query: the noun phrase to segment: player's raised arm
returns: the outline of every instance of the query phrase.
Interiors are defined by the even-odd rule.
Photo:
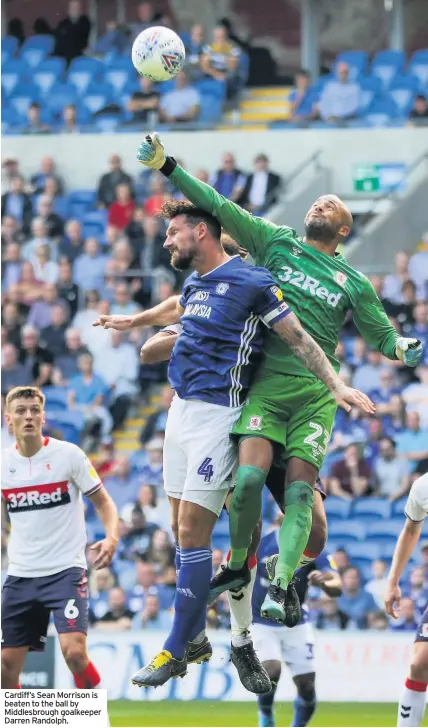
[[[92,323],[94,327],[102,327],[106,329],[127,330],[132,328],[136,328],[148,326],[164,326],[177,323],[182,315],[183,310],[179,303],[180,296],[171,296],[171,297],[152,308],[141,312],[132,316],[120,315],[102,315]]]
[[[178,333],[174,333],[167,331],[161,331],[156,334],[147,340],[141,349],[140,354],[141,361],[146,364],[152,364],[169,360],[176,341],[178,337]]]
[[[353,310],[353,314],[356,325],[363,338],[371,347],[376,349],[389,359],[394,360],[400,359],[407,366],[416,367],[422,356],[422,345],[419,339],[400,337],[396,330],[391,324],[383,307],[371,283],[364,278],[360,295],[356,306]]]
[[[173,158],[166,155],[158,134],[154,133],[146,136],[139,148],[137,158],[143,165],[160,171],[173,182],[176,187],[181,190],[188,200],[198,207],[202,208],[216,217],[224,229],[240,242],[253,257],[263,258],[266,248],[279,232],[284,229],[266,220],[253,216],[242,208],[216,192],[212,187],[198,180],[180,167]]]

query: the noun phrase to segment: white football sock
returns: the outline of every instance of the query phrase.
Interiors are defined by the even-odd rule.
[[[426,694],[426,684],[408,678],[406,681],[403,695],[399,704],[397,726],[410,728],[414,728],[420,726],[422,722],[425,710]]]
[[[253,620],[252,613],[252,596],[257,568],[257,563],[250,571],[251,575],[251,579],[248,585],[237,593],[227,592],[230,609],[231,619],[232,644],[235,648],[251,642],[250,629]]]

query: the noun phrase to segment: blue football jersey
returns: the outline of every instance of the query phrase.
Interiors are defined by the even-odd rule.
[[[168,372],[170,385],[182,399],[192,399],[229,407],[238,407],[244,402],[254,374],[261,360],[265,327],[271,327],[292,311],[283,300],[282,294],[271,275],[266,269],[246,265],[239,256],[235,256],[202,277],[194,271],[185,282],[180,300],[184,312],[181,318],[182,331],[174,346]]]
[[[253,621],[257,623],[265,624],[271,626],[279,626],[272,621],[261,617],[261,608],[267,592],[270,583],[268,577],[266,567],[266,562],[269,557],[278,553],[279,549],[278,540],[278,531],[274,530],[262,538],[257,554],[258,563],[252,599]],[[308,590],[308,576],[312,571],[317,570],[324,572],[337,570],[332,558],[325,550],[317,558],[305,566],[298,569],[295,575],[295,584],[300,603],[302,606],[302,616],[301,623],[306,622],[308,618],[308,610],[304,604]]]

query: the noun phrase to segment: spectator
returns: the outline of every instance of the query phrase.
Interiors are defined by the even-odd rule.
[[[101,438],[104,442],[108,440],[113,424],[111,416],[105,405],[108,389],[103,379],[93,372],[93,357],[89,354],[82,354],[78,359],[78,367],[80,374],[73,376],[70,381],[69,386],[69,396],[68,405],[70,409],[77,409],[82,411],[85,417],[85,430],[92,436],[94,432],[99,429]],[[88,447],[84,449],[91,450]]]
[[[390,412],[389,415],[382,417],[385,424],[385,429],[390,436],[394,437],[404,429],[404,403],[400,395],[392,395],[389,407]]]
[[[130,289],[127,283],[117,283],[115,290],[115,300],[110,309],[111,314],[126,315],[132,316],[139,311],[139,307],[131,298]]]
[[[381,353],[377,350],[369,349],[367,357],[368,361],[357,368],[353,378],[352,385],[355,388],[359,389],[367,394],[371,391],[379,389],[381,384],[380,378],[382,370],[385,369],[384,361]]]
[[[324,594],[320,598],[319,603],[320,609],[316,618],[316,627],[325,631],[337,631],[344,630],[348,622],[348,617],[344,612],[340,611],[336,600]]]
[[[153,14],[152,6],[150,2],[140,2],[137,6],[137,21],[131,24],[131,42],[133,42],[138,35],[143,31],[152,26]]]
[[[141,269],[146,272],[162,267],[170,269],[170,256],[163,246],[165,236],[160,230],[159,220],[154,216],[149,216],[144,219],[142,227],[143,234],[141,242],[138,249],[138,256]]]
[[[396,437],[397,451],[401,456],[406,458],[409,462],[411,472],[414,471],[418,462],[428,457],[428,431],[421,428],[420,423],[420,417],[418,413],[414,411],[407,411],[405,418],[406,427],[402,433],[398,433]]]
[[[58,264],[50,259],[50,246],[47,244],[40,244],[35,251],[35,258],[33,266],[35,278],[44,283],[56,284],[59,276],[59,268]]]
[[[415,606],[413,600],[408,597],[401,597],[400,604],[399,615],[397,620],[391,620],[390,627],[395,631],[404,631],[415,632],[418,627],[418,621],[415,615]]]
[[[372,468],[374,461],[377,456],[378,456],[380,448],[380,441],[384,434],[383,420],[374,418],[368,422],[368,439],[365,444],[364,451],[364,457]]]
[[[6,343],[2,348],[1,388],[2,395],[7,394],[10,389],[17,386],[23,386],[28,385],[29,377],[29,369],[18,362],[18,352],[16,347],[10,343]]]
[[[88,45],[91,26],[90,18],[82,12],[80,0],[70,0],[68,8],[68,14],[58,25],[55,32],[56,42],[54,51],[54,55],[62,57],[68,62],[81,55]]]
[[[109,608],[98,622],[97,620],[95,625],[98,630],[109,631],[125,631],[131,628],[134,613],[127,607],[126,599],[126,595],[123,589],[119,587],[114,587],[110,589],[108,597],[108,604]]]
[[[377,611],[376,604],[372,594],[367,592],[361,585],[361,579],[358,569],[349,565],[342,575],[343,591],[342,595],[337,600],[338,609],[345,614],[349,619],[347,626],[355,629],[363,629],[367,627],[367,621],[369,613]]]
[[[67,329],[68,312],[66,306],[63,302],[56,302],[52,305],[51,312],[51,323],[42,329],[40,334],[42,343],[53,355],[55,360],[58,357],[66,354],[65,333]]]
[[[104,616],[109,609],[108,602],[109,591],[115,586],[115,578],[110,568],[100,568],[102,569],[93,570],[89,578],[90,600],[90,609],[92,617],[91,623],[93,623]]]
[[[300,69],[295,76],[295,88],[290,93],[288,97],[288,101],[290,104],[290,114],[291,118],[302,118],[299,112],[299,107],[305,96],[311,84],[311,76],[309,72],[303,69]]]
[[[202,75],[201,66],[202,53],[204,45],[204,30],[202,24],[197,23],[192,26],[190,33],[190,38],[186,48],[186,69],[189,76],[192,81],[199,81]]]
[[[201,102],[200,95],[196,88],[189,85],[188,76],[183,70],[177,74],[175,84],[175,89],[165,94],[161,99],[159,112],[161,122],[166,123],[171,123],[190,122],[196,120],[199,115]]]
[[[6,245],[5,257],[2,262],[2,288],[4,292],[8,290],[9,286],[15,285],[20,281],[22,268],[21,251],[19,244],[16,242],[11,242]]]
[[[143,76],[140,79],[140,90],[133,92],[127,106],[128,111],[132,114],[131,123],[141,123],[145,124],[149,123],[153,126],[157,121],[160,96],[159,92],[154,89],[151,80]]]
[[[344,459],[337,462],[332,467],[330,483],[330,490],[331,494],[349,500],[367,494],[370,486],[372,473],[371,469],[367,461],[360,457],[358,446],[354,444],[350,444],[345,448]]]
[[[110,389],[110,411],[113,418],[113,429],[117,429],[123,426],[133,397],[137,394],[138,368],[138,356],[135,346],[124,340],[123,332],[111,330],[111,345],[107,356],[103,353],[99,360],[95,359],[95,372],[99,372]]]
[[[148,442],[146,446],[146,451],[148,455],[148,461],[141,469],[141,480],[146,483],[161,486],[163,483],[163,437],[157,436]]]
[[[410,112],[409,117],[412,123],[428,124],[428,102],[426,96],[423,94],[418,94],[414,101],[413,107]]]
[[[129,185],[123,183],[117,185],[116,192],[116,199],[109,208],[108,221],[109,225],[115,226],[118,230],[124,230],[131,220],[135,206],[135,202],[131,196],[131,191]]]
[[[410,486],[409,477],[409,469],[407,461],[403,458],[397,455],[395,441],[389,437],[383,437],[380,442],[380,452],[374,463],[374,472],[377,483],[377,494],[383,497],[387,497],[390,501],[394,501],[406,494]]]
[[[75,104],[69,104],[64,107],[62,114],[62,118],[61,125],[59,129],[62,133],[79,133],[80,130],[77,118],[77,110]]]
[[[88,238],[84,245],[84,253],[75,259],[73,269],[73,279],[82,291],[97,290],[102,288],[104,275],[107,259],[102,253],[98,241],[94,238]]]
[[[395,273],[385,276],[383,284],[382,296],[393,303],[400,304],[403,302],[402,287],[405,282],[409,280],[409,256],[404,252],[398,252],[395,257]]]
[[[416,566],[411,570],[410,574],[408,587],[403,590],[406,596],[410,597],[413,601],[415,605],[415,610],[418,617],[418,622],[422,617],[422,615],[428,603],[428,581],[425,577],[425,570],[423,566]],[[426,550],[426,542],[425,544],[425,548],[421,549],[422,553]]]
[[[39,333],[32,325],[26,324],[21,331],[21,349],[19,357],[20,363],[24,365],[29,372],[31,381],[27,382],[39,387],[46,386],[52,384],[51,377],[52,373],[53,357],[51,352],[39,343]]]
[[[376,405],[376,411],[377,415],[389,414],[390,408],[390,404],[392,396],[398,394],[400,390],[396,385],[397,384],[394,377],[394,371],[390,368],[385,368],[380,371],[378,388],[374,389],[369,392],[369,396]]]
[[[351,351],[348,357],[348,361],[350,365],[356,369],[358,368],[367,362],[367,347],[365,341],[360,337],[356,337]]]
[[[337,66],[337,80],[328,81],[324,87],[318,103],[315,107],[319,114],[322,120],[334,122],[345,121],[355,118],[358,114],[360,99],[360,89],[357,83],[349,81],[349,68],[346,62],[340,62]]]
[[[276,174],[269,170],[269,158],[264,154],[258,154],[254,162],[254,172],[247,177],[241,197],[239,199],[239,203],[255,215],[263,215],[267,210],[271,206],[277,202],[279,189],[281,184],[281,178]]]
[[[384,609],[384,596],[386,591],[388,580],[387,576],[388,572],[387,562],[382,559],[376,559],[371,563],[373,578],[366,583],[365,590],[372,595],[379,609]]]
[[[94,46],[93,51],[95,55],[103,56],[110,52],[114,52],[120,56],[126,49],[128,45],[128,39],[122,27],[120,27],[115,19],[108,19],[106,22],[106,28],[105,32],[97,41]]]
[[[136,629],[165,630],[169,630],[172,625],[172,617],[169,612],[160,609],[160,605],[158,597],[154,594],[149,594],[146,598],[143,610],[140,614],[135,615],[131,626]]]
[[[368,616],[368,629],[374,631],[378,632],[382,632],[388,629],[389,625],[388,619],[386,615],[382,610],[377,612],[371,613]]]
[[[65,353],[55,358],[55,365],[60,374],[60,385],[67,385],[70,379],[74,376],[79,374],[78,364],[78,360],[81,355],[89,353],[88,349],[83,344],[78,329],[68,327],[65,332]]]
[[[170,517],[169,504],[165,498],[157,498],[156,488],[154,486],[147,484],[143,484],[140,488],[138,496],[138,503],[143,510],[147,522],[156,523],[162,525],[169,524]]]
[[[124,172],[121,166],[121,159],[119,155],[113,154],[110,158],[110,171],[102,176],[99,183],[97,195],[97,206],[109,208],[116,201],[116,189],[119,184],[127,184],[131,190],[131,196],[134,200],[134,195],[132,178],[128,174]]]
[[[57,248],[56,244],[48,235],[47,227],[43,219],[39,217],[33,219],[31,226],[31,229],[33,237],[24,244],[22,248],[22,259],[31,262],[33,265],[37,260],[37,250],[42,245],[48,245],[50,250],[50,256],[52,260],[56,260],[57,256]]]
[[[153,535],[158,528],[157,524],[151,524],[146,522],[145,516],[143,511],[139,505],[135,504],[132,509],[131,514],[130,530],[123,540],[123,554],[127,560],[136,561],[143,558],[146,560],[150,548]]]
[[[131,475],[130,465],[128,456],[124,455],[118,455],[110,474],[104,481],[105,486],[108,492],[113,499],[120,513],[124,510],[125,506],[129,504],[135,505],[139,490],[139,481]]]
[[[40,103],[36,102],[32,102],[29,107],[27,113],[27,124],[25,129],[25,133],[45,133],[49,132],[49,127],[41,122],[41,107]]]
[[[79,303],[80,293],[78,286],[72,281],[72,268],[69,261],[63,257],[59,264],[59,272],[57,285],[59,298],[64,300],[69,307],[71,319],[75,316],[77,312]]]
[[[413,315],[413,310],[417,300],[416,292],[417,290],[415,283],[411,280],[407,280],[402,283],[401,293],[402,303],[398,304],[392,302],[387,299],[381,299],[387,315],[395,319],[402,331],[409,329],[414,322]]]
[[[144,203],[144,212],[149,216],[153,216],[157,214],[161,211],[163,204],[167,201],[168,197],[165,193],[165,183],[163,177],[159,176],[153,176],[151,182],[151,194]]]
[[[155,572],[152,564],[139,560],[136,564],[137,571],[136,582],[129,594],[129,602],[132,609],[136,612],[140,612],[144,607],[145,601],[149,595],[155,595],[159,598],[161,609],[168,609],[172,606],[173,596],[171,600],[171,591],[168,587],[164,587],[157,583]]]
[[[42,295],[45,285],[41,282],[35,279],[33,266],[30,262],[24,261],[21,270],[21,281],[15,286],[10,286],[8,292],[9,299],[20,304],[20,312],[28,312],[28,307],[37,299]]]
[[[246,180],[246,176],[235,165],[235,159],[233,153],[227,152],[223,156],[223,165],[210,179],[210,183],[220,194],[233,201],[237,201],[242,194]]]
[[[57,238],[63,235],[64,231],[64,223],[61,217],[52,211],[52,199],[47,195],[41,195],[38,200],[37,205],[37,212],[39,217],[44,223],[46,227],[48,236],[52,238]]]
[[[229,99],[233,98],[239,89],[238,82],[238,66],[241,53],[240,49],[229,40],[228,33],[224,26],[218,24],[213,31],[213,42],[205,46],[202,51],[201,66],[203,73],[212,78],[226,83],[227,95]]]
[[[419,339],[426,347],[428,344],[428,307],[426,302],[420,301],[415,305],[413,312],[414,324],[406,335]]]
[[[421,300],[426,300],[428,297],[428,231],[423,236],[422,241],[418,247],[418,252],[411,257],[409,263],[409,274],[417,286],[418,296]]]
[[[52,178],[56,179],[58,192],[61,196],[64,192],[64,186],[62,180],[56,172],[56,167],[53,157],[47,156],[41,160],[40,171],[31,177],[30,183],[31,181],[32,190],[34,195],[39,195],[43,194],[45,190],[46,181],[48,178]]]
[[[71,219],[66,223],[65,230],[65,236],[58,245],[58,258],[65,257],[70,263],[74,263],[77,257],[84,252],[84,241],[81,234],[81,223],[77,220]]]
[[[416,370],[415,373],[419,381],[411,384],[403,390],[402,395],[404,401],[406,405],[406,410],[410,410],[418,413],[420,417],[420,424],[423,429],[428,430],[428,364],[420,364]]]
[[[140,441],[144,446],[157,435],[164,435],[168,413],[174,394],[170,386],[166,384],[162,387],[160,407],[156,411],[149,415],[143,428],[140,435]]]
[[[1,221],[1,240],[2,248],[8,244],[14,242],[21,243],[23,239],[23,235],[20,231],[19,225],[16,219],[9,215],[5,215]]]
[[[32,304],[27,321],[38,330],[50,325],[51,321],[53,305],[58,301],[58,292],[55,284],[46,284],[42,293],[42,296]]]
[[[13,344],[16,348],[20,348],[20,332],[23,321],[19,314],[17,303],[6,301],[3,306],[2,311],[2,326],[5,330],[7,335],[7,342]]]
[[[169,567],[174,565],[175,561],[175,550],[172,546],[167,532],[161,529],[154,532],[148,555],[148,559],[151,564],[153,564],[155,572],[160,575],[163,572]]]
[[[19,222],[25,235],[29,232],[31,222],[33,215],[33,206],[30,196],[24,192],[24,179],[17,175],[11,179],[10,190],[1,196],[1,215],[2,219],[6,216],[10,216]]]

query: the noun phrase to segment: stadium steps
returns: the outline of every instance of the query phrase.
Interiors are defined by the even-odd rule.
[[[160,402],[160,396],[151,396],[149,405],[140,405],[132,410],[132,414],[126,421],[123,429],[113,433],[113,439],[116,452],[122,454],[131,454],[140,448],[140,444],[139,437],[141,430],[145,423],[148,416],[154,412],[158,403]]]
[[[263,88],[248,89],[245,93],[239,105],[240,123],[248,124],[268,124],[275,121],[289,118],[290,114],[290,105],[287,99],[290,91],[290,87],[261,87]],[[233,122],[236,114],[233,110],[225,113],[224,122]]]

